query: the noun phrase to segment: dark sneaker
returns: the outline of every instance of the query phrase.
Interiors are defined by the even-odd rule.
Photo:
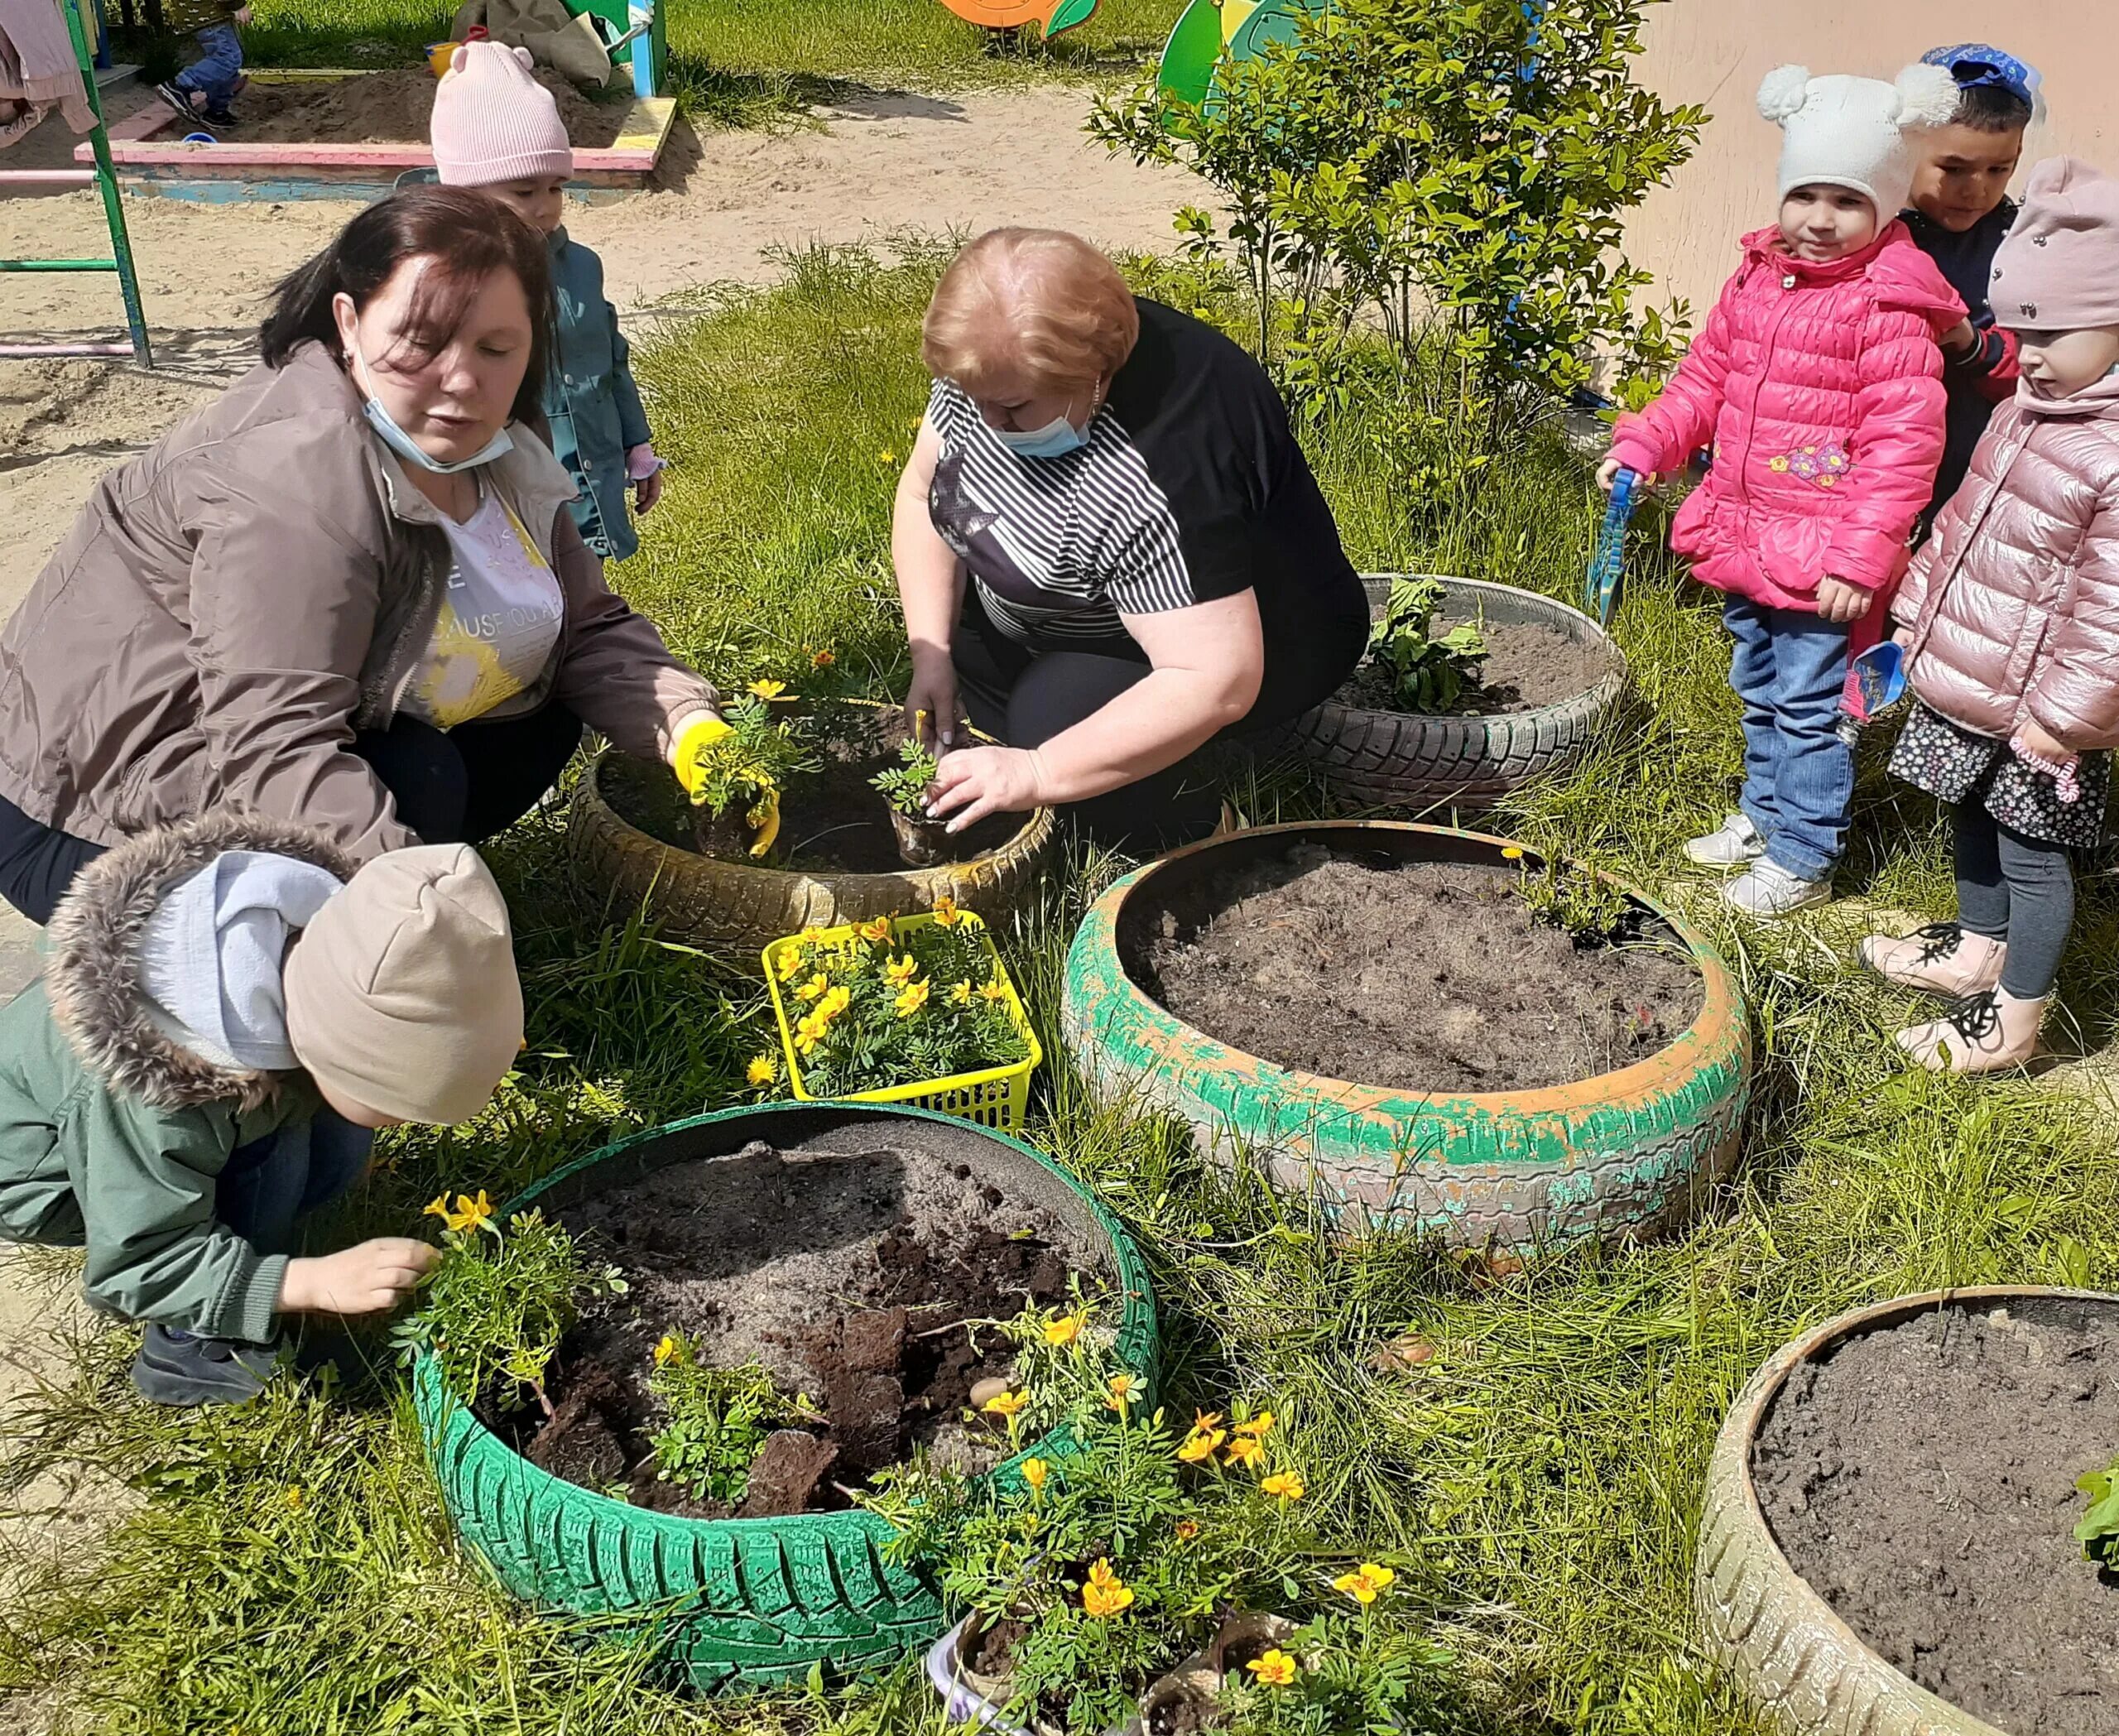
[[[239,127],[242,123],[239,117],[230,108],[224,105],[217,108],[209,108],[204,111],[203,119],[211,125],[224,128]]]
[[[130,1373],[136,1389],[153,1402],[175,1407],[243,1403],[257,1396],[278,1368],[285,1345],[278,1340],[265,1344],[181,1334],[155,1324],[147,1326],[142,1347]]]
[[[192,100],[192,94],[173,82],[162,82],[155,87],[156,94],[180,117],[189,121],[196,121],[204,118],[202,108]]]

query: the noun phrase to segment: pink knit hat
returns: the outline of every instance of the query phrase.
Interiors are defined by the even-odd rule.
[[[436,91],[430,121],[430,142],[442,184],[471,188],[573,172],[570,143],[552,94],[532,76],[533,59],[526,50],[488,41],[472,41],[458,47]]]
[[[2119,185],[2081,160],[2060,156],[2040,162],[2030,172],[2020,214],[1995,256],[1991,277],[1991,304],[1998,325],[2057,332],[2119,325]]]

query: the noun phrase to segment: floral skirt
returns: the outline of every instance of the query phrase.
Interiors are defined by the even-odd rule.
[[[1952,805],[1977,800],[1999,824],[2026,838],[2073,849],[2096,848],[2102,833],[2110,779],[2111,753],[2097,750],[2081,754],[2077,775],[2079,795],[2073,801],[2064,801],[2054,776],[2028,766],[2001,741],[1967,730],[1917,702],[1891,753],[1891,774]]]

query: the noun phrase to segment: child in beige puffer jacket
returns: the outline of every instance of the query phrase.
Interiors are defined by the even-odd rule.
[[[2119,746],[2119,185],[2078,161],[2056,158],[2033,170],[2021,214],[1994,259],[1991,296],[1996,320],[2020,334],[2021,377],[2016,397],[1998,412],[1892,606],[1918,704],[1891,756],[1893,773],[1953,806],[1959,921],[1862,944],[1862,959],[1894,983],[1950,998],[1951,1011],[1899,1034],[1907,1054],[1933,1070],[1989,1073],[2030,1060],[2075,911],[2070,849],[2094,846],[2102,830],[2112,748]]]

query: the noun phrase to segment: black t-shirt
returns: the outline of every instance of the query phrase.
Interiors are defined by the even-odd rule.
[[[1269,378],[1247,352],[1200,321],[1153,301],[1139,300],[1140,339],[1088,427],[1087,445],[1055,459],[1014,454],[983,421],[971,397],[949,380],[935,381],[926,415],[942,445],[929,498],[935,530],[968,568],[988,618],[1002,633],[1033,651],[1132,647],[1120,615],[1157,613],[1252,590],[1265,623],[1269,669],[1278,632],[1294,632],[1352,647],[1344,660],[1350,669],[1367,618],[1359,583],[1341,547],[1335,525]]]

